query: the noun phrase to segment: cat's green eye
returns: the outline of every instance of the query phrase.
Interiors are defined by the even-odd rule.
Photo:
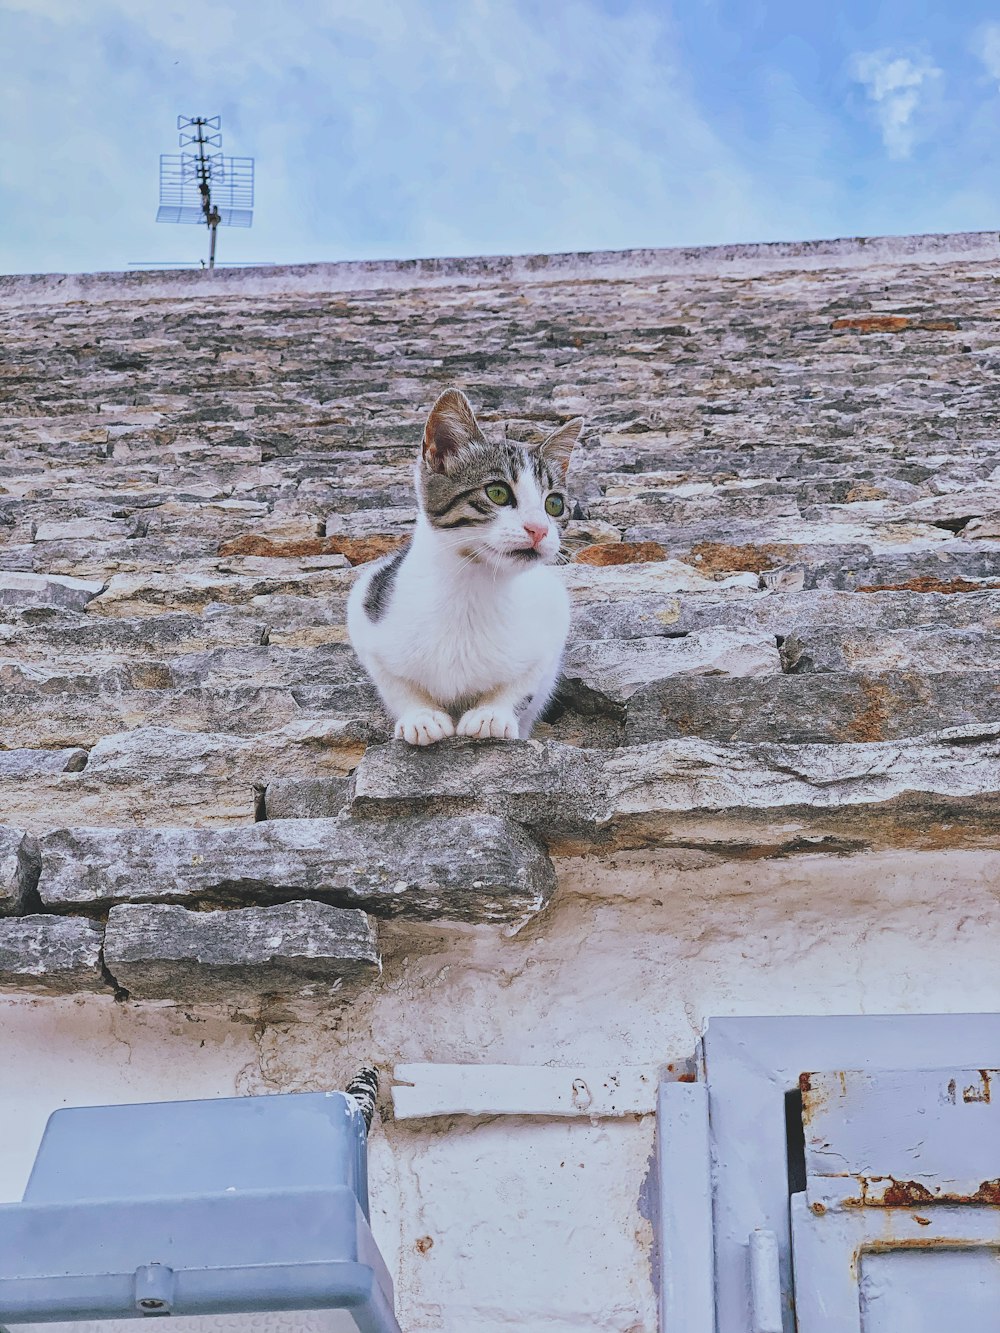
[[[487,497],[494,503],[501,506],[510,504],[512,501],[512,491],[507,485],[500,483],[494,483],[489,485],[485,488]]]
[[[565,507],[565,502],[563,497],[557,494],[550,494],[545,501],[545,509],[548,515],[554,517],[558,517],[563,514]]]

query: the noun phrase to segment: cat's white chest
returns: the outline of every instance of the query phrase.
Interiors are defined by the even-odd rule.
[[[513,682],[539,678],[557,667],[569,625],[569,599],[558,575],[549,567],[534,568],[513,579],[493,580],[488,571],[464,569],[457,578],[442,577],[441,567],[423,559],[420,551],[411,551],[398,569],[386,610],[374,623],[362,610],[367,579],[356,587],[350,614],[351,636],[357,650],[376,669],[415,684],[443,707],[489,694]]]
[[[402,567],[394,600],[395,614],[390,612],[380,639],[379,655],[390,670],[396,671],[424,686],[433,697],[445,702],[478,696],[539,669],[560,653],[568,625],[567,596],[557,576],[549,569],[537,569],[498,585],[486,577],[443,584],[439,577],[429,577],[419,568]]]

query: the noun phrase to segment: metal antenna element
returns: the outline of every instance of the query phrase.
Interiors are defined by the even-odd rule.
[[[377,1068],[369,1066],[362,1066],[347,1085],[345,1092],[356,1101],[366,1126],[366,1130],[370,1130],[379,1088],[379,1077]]]
[[[210,231],[209,268],[215,268],[216,237],[218,226],[251,227],[254,198],[254,158],[223,156],[221,149],[220,117],[178,117],[179,145],[184,148],[190,145],[194,151],[160,156],[160,196],[156,222],[206,224]]]

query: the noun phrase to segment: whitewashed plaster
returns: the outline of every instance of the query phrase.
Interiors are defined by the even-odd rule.
[[[49,1112],[72,1104],[307,1090],[342,1085],[361,1062],[374,1059],[383,1071],[383,1113],[389,1117],[388,1081],[395,1063],[436,1061],[523,1065],[579,1063],[593,1067],[672,1062],[689,1056],[708,1016],[726,1014],[996,1011],[1000,852],[949,852],[719,863],[704,855],[639,852],[559,863],[560,885],[550,909],[513,938],[488,928],[386,926],[383,931],[384,983],[337,1009],[233,1016],[126,1004],[95,996],[68,1000],[4,998],[0,1011],[0,1200],[19,1198]],[[373,1227],[397,1284],[397,1311],[403,1329],[479,1333],[516,1327],[530,1333],[595,1330],[654,1333],[657,1320],[650,1259],[653,1236],[645,1190],[653,1144],[652,1115],[613,1120],[451,1117],[376,1125],[371,1138]]]

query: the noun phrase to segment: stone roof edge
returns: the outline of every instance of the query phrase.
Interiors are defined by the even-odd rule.
[[[266,297],[270,295],[302,295],[443,286],[494,286],[503,284],[652,277],[686,274],[747,277],[770,272],[889,266],[911,263],[1000,261],[1000,232],[983,231],[872,238],[856,237],[819,240],[508,256],[353,261],[207,270],[155,270],[74,274],[0,275],[0,302],[15,305],[113,300],[122,298],[169,299],[209,294]]]

